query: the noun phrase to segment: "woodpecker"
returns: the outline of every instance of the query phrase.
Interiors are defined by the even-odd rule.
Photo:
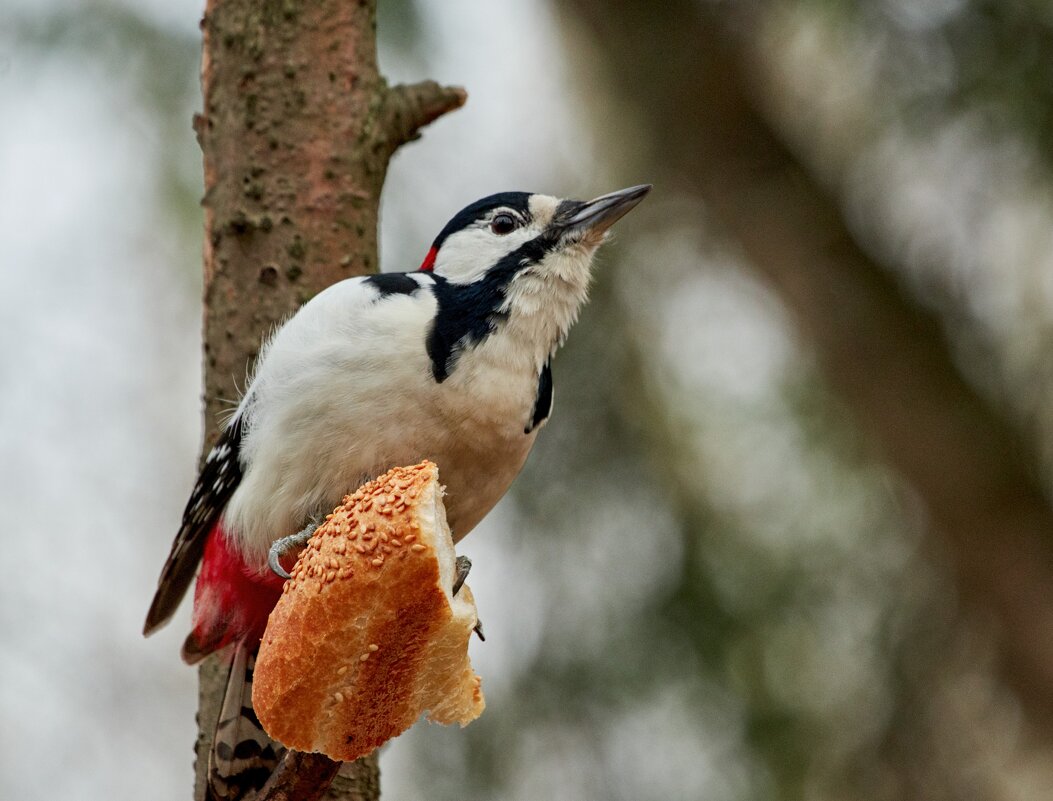
[[[347,493],[392,467],[430,459],[438,465],[446,490],[446,513],[456,541],[468,533],[502,497],[522,467],[553,406],[552,360],[586,301],[593,256],[612,225],[641,201],[651,187],[643,184],[583,202],[524,192],[504,192],[480,199],[457,213],[438,234],[418,271],[351,278],[334,284],[310,300],[265,342],[252,379],[230,421],[207,457],[190,497],[146,620],[147,636],[168,621],[180,603],[200,565],[195,591],[192,629],[181,652],[188,664],[227,646],[236,645],[226,704],[240,713],[245,691],[237,674],[248,669],[284,580],[268,568],[268,553],[274,543],[333,510]]]

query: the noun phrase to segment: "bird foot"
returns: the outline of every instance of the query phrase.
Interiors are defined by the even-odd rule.
[[[456,573],[451,595],[456,596],[463,585],[471,569],[472,565],[471,561],[467,556],[456,556],[455,565]]]
[[[465,556],[457,556],[455,562],[456,575],[452,590],[452,595],[456,595],[463,585],[470,571],[472,564],[469,558]],[[478,636],[481,641],[485,641],[485,638],[481,621],[477,620],[473,630]]]
[[[268,554],[268,564],[273,573],[284,579],[290,579],[290,574],[281,566],[280,559],[294,549],[304,546],[318,527],[317,523],[311,522],[300,532],[276,540],[272,545]]]

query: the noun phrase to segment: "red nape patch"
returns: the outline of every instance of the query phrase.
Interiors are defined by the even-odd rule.
[[[437,248],[433,246],[429,250],[419,269],[421,271],[433,271],[437,253]]]
[[[192,639],[198,653],[202,655],[218,650],[235,641],[246,638],[254,645],[262,638],[269,614],[281,595],[284,580],[269,571],[261,574],[247,564],[218,523],[209,534],[195,590]]]

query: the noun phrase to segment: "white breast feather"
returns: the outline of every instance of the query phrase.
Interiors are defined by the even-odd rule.
[[[510,285],[503,310],[508,314],[494,334],[459,354],[455,368],[444,382],[435,382],[425,343],[438,307],[427,276],[411,274],[422,288],[412,295],[396,294],[381,298],[376,288],[364,279],[348,279],[320,293],[272,337],[262,353],[257,372],[242,405],[245,431],[241,452],[244,475],[224,514],[224,524],[250,562],[264,568],[267,549],[276,538],[297,532],[309,519],[330,512],[349,491],[393,466],[429,458],[436,462],[447,490],[446,505],[456,540],[472,529],[503,495],[523,465],[537,433],[523,434],[533,410],[540,370],[566,336],[586,298],[591,248],[557,251],[517,276]]]

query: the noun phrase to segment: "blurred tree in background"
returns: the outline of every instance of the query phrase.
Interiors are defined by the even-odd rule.
[[[555,367],[556,412],[511,497],[487,528],[465,540],[489,640],[478,651],[490,709],[464,732],[418,727],[382,755],[384,798],[564,799],[1042,799],[1053,797],[1053,515],[1048,501],[1053,454],[1053,198],[1049,142],[1053,140],[1053,11],[1046,2],[970,0],[603,3],[532,4],[521,36],[546,36],[546,59],[567,66],[558,103],[526,81],[532,65],[495,74],[460,74],[450,52],[473,46],[452,36],[504,11],[393,0],[380,6],[381,55],[396,78],[430,76],[466,83],[473,103],[498,103],[515,124],[500,131],[538,176],[527,189],[582,195],[649,180],[657,190],[601,256],[593,299]],[[16,27],[19,46],[82,62],[121,82],[158,143],[150,168],[183,243],[197,241],[195,152],[185,146],[195,97],[196,42],[157,25],[131,6],[104,4],[25,16]],[[385,207],[384,269],[410,268],[439,222],[476,193],[411,172],[392,176]],[[436,126],[430,158],[465,163],[494,191],[506,152],[484,136],[465,153]],[[547,124],[559,145],[539,154],[529,138]]]

